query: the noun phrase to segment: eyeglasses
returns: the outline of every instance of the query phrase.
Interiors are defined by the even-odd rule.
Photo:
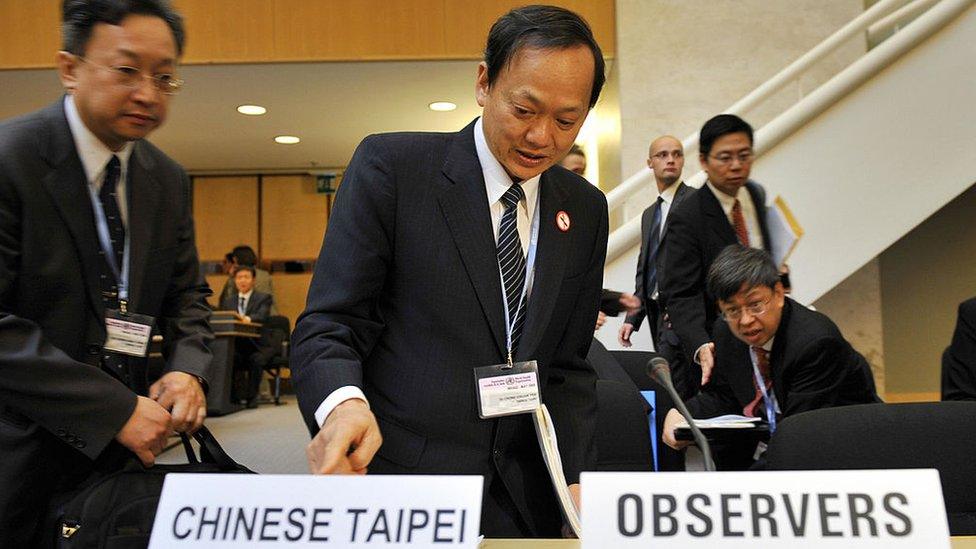
[[[652,154],[652,158],[656,158],[660,160],[665,161],[672,156],[676,159],[680,159],[684,156],[682,151],[674,151],[673,153],[668,151],[662,151],[653,155]]]
[[[723,153],[718,155],[710,156],[710,157],[720,164],[725,165],[729,165],[736,159],[742,164],[746,164],[750,162],[754,159],[754,154],[752,150],[742,152],[736,155],[729,153]]]
[[[165,95],[176,95],[184,85],[184,81],[170,74],[144,75],[141,70],[134,67],[122,65],[116,66],[108,66],[95,63],[82,56],[75,56],[80,60],[97,68],[107,70],[113,73],[117,84],[127,88],[136,88],[140,86],[144,78],[149,78],[154,88],[159,92]]]
[[[770,299],[767,300],[748,304],[743,308],[732,308],[722,311],[720,314],[723,319],[728,322],[736,322],[740,320],[744,311],[748,312],[752,317],[760,316],[767,312]]]

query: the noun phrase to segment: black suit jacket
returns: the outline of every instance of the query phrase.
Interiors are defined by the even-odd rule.
[[[944,352],[942,360],[942,400],[976,400],[976,298],[972,298],[959,305],[957,322],[951,344]]]
[[[738,242],[735,232],[716,197],[706,184],[687,197],[681,204],[670,211],[661,264],[663,268],[659,276],[659,302],[667,312],[672,326],[679,337],[687,360],[692,361],[695,352],[702,344],[712,341],[710,330],[718,315],[718,308],[706,291],[707,272],[715,258],[725,247]],[[764,189],[757,183],[749,181],[746,186],[755,207],[766,250],[769,251],[769,234],[766,221],[766,197]]]
[[[652,297],[655,288],[645,288],[646,279],[647,259],[651,237],[650,232],[658,206],[657,201],[643,211],[641,222],[641,244],[636,273],[635,294],[642,302],[641,308],[633,314],[627,316],[625,322],[632,324],[635,331],[640,329],[645,317],[649,318],[654,341],[658,341],[656,337],[658,316],[658,308]],[[664,268],[663,263],[664,237],[667,233],[670,216],[662,220],[661,235],[656,258],[658,282]],[[682,182],[678,182],[669,213],[682,203],[687,196],[693,193],[694,189],[687,186]]]
[[[775,397],[784,417],[809,410],[846,405],[879,402],[872,373],[867,362],[843,337],[834,323],[823,314],[806,308],[787,297],[780,322],[769,357]],[[744,407],[755,398],[754,376],[748,345],[735,337],[725,321],[719,319],[714,326],[716,357],[713,380],[702,388],[701,392],[686,403],[694,418],[704,418],[727,414],[742,414]]]
[[[458,133],[407,133],[370,136],[361,143],[345,172],[309,291],[307,307],[297,323],[293,338],[292,364],[300,406],[312,434],[318,430],[313,413],[327,395],[341,386],[352,385],[363,388],[385,439],[371,466],[370,472],[480,474],[486,477],[485,487],[500,478],[532,532],[555,536],[560,519],[530,419],[525,415],[488,420],[479,419],[472,368],[504,362],[506,352],[501,283],[485,185],[475,147],[473,123]],[[606,200],[597,188],[559,166],[545,171],[540,181],[540,231],[532,292],[528,301],[525,328],[514,360],[537,359],[543,400],[553,415],[569,483],[594,462],[592,441],[595,418],[595,374],[585,360],[597,314],[608,231]],[[560,210],[570,214],[571,228],[560,232],[554,220]]]
[[[0,451],[4,493],[0,498],[0,520],[11,520],[5,506],[31,507],[67,469],[84,466],[103,451],[130,416],[136,404],[136,394],[97,366],[105,336],[103,307],[99,282],[100,251],[86,177],[64,113],[63,100],[44,109],[0,124],[0,314],[3,326],[0,350]],[[163,335],[167,370],[180,370],[206,378],[210,375],[208,287],[199,272],[191,213],[189,181],[183,169],[146,141],[135,142],[127,175],[131,264],[129,310],[156,317],[155,330]]]
[[[269,294],[253,290],[244,314],[249,317],[254,322],[264,322],[270,315],[273,300],[271,295]],[[221,310],[236,311],[238,310],[239,295],[236,289],[220,303]]]

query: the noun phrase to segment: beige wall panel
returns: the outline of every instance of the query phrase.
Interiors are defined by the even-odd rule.
[[[477,2],[466,0],[444,0],[444,13],[446,44],[446,52],[449,57],[470,58],[481,58],[484,49],[486,38],[491,26],[496,19],[511,9],[525,5],[532,2],[512,0],[484,0]],[[590,25],[597,40],[605,56],[613,57],[615,50],[615,17],[613,0],[554,0],[546,3],[561,6],[574,11],[581,15]]]
[[[257,177],[194,177],[193,212],[195,223],[198,252],[201,260],[219,260],[237,244],[249,244],[260,254],[258,243],[258,192]]]
[[[184,57],[184,63],[239,62],[269,61],[273,59],[275,34],[273,17],[274,7],[270,0],[178,0],[175,4],[184,17],[188,37]]]
[[[275,301],[280,314],[289,318],[293,329],[297,318],[305,308],[307,295],[311,280],[311,273],[304,273],[300,274],[272,274],[275,296]]]
[[[262,248],[261,259],[266,260],[311,259],[318,257],[328,217],[328,195],[315,193],[315,180],[310,176],[265,176],[262,181]]]
[[[215,310],[217,310],[219,303],[220,294],[227,280],[227,275],[220,273],[222,274],[212,274],[205,277],[207,282],[213,293],[208,300],[211,306]]]
[[[60,2],[56,0],[0,0],[0,68],[19,68],[52,67],[55,61],[55,52],[60,49]]]
[[[275,57],[279,60],[335,59],[342,60],[443,58],[445,54],[444,43],[444,9],[442,0],[391,1],[387,0],[338,0],[327,2],[298,2],[294,0],[274,0],[274,21],[276,41]]]

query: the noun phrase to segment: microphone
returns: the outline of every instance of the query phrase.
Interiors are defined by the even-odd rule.
[[[712,457],[711,449],[707,440],[695,423],[690,413],[673,385],[668,361],[661,357],[655,357],[648,361],[646,367],[648,376],[665,388],[673,400],[676,408],[687,422],[692,432],[695,442],[702,452],[704,459],[704,467],[706,471],[715,471],[715,466]]]

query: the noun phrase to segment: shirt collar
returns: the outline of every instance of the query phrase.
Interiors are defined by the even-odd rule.
[[[127,142],[120,151],[116,152],[111,150],[89,130],[82,120],[72,97],[69,93],[65,98],[64,103],[65,113],[73,139],[87,179],[90,184],[94,184],[105,169],[113,154],[119,157],[122,175],[127,173],[127,167],[134,146],[134,142]]]
[[[771,352],[775,338],[775,334],[774,336],[770,338],[767,342],[760,346],[768,352]]]
[[[737,197],[732,197],[716,188],[710,181],[706,181],[706,184],[720,203],[721,206],[726,215],[731,215],[731,212],[736,200],[743,201],[743,193],[747,191],[744,185],[738,189]]]
[[[245,293],[240,293],[238,294],[240,298],[244,298],[245,300],[249,299],[251,295],[252,295],[254,290],[253,291],[253,287],[251,290]]]
[[[512,184],[512,180],[501,164],[490,150],[484,132],[482,118],[479,117],[475,124],[474,134],[477,156],[482,169],[485,181],[489,205],[499,201]],[[541,174],[520,183],[526,198],[527,211],[532,215],[538,191]]]
[[[680,181],[671,185],[664,189],[660,194],[661,199],[670,206],[672,203],[676,194],[679,185],[681,185]]]

